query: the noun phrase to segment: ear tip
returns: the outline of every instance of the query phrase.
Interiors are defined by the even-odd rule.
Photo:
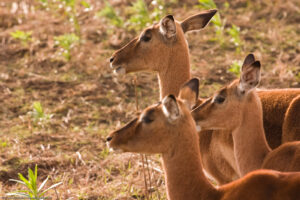
[[[193,78],[189,81],[198,88],[199,86],[199,82],[200,82],[199,78]]]
[[[199,78],[195,78],[197,77],[190,79],[189,81],[184,84],[181,88],[185,87],[186,86],[191,88],[191,89],[195,88],[199,88],[199,84],[200,82]]]
[[[250,59],[255,60],[255,57],[253,53],[249,53],[246,57],[245,60],[248,59],[252,58]]]
[[[216,9],[210,9],[209,11],[213,14],[217,13],[219,11]]]
[[[174,21],[174,19],[173,15],[166,15],[168,16],[164,17],[170,19]]]
[[[251,64],[253,66],[257,68],[260,68],[261,66],[261,65],[260,61],[255,61],[255,62]]]
[[[174,100],[175,101],[176,101],[176,97],[172,94],[171,94],[167,96],[169,97],[167,98],[170,98]]]

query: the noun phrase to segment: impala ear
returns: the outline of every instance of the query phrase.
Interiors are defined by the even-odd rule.
[[[239,88],[242,93],[246,92],[256,87],[258,84],[260,80],[260,68],[261,66],[259,61],[255,61],[255,62],[247,66],[243,66],[242,68],[242,72],[240,78],[240,83]]]
[[[243,67],[249,66],[251,64],[255,62],[255,58],[253,54],[248,54],[245,59],[242,66]]]
[[[199,30],[205,27],[211,19],[215,14],[218,11],[215,9],[211,9],[213,10],[207,10],[200,13],[192,16],[186,19],[182,22],[181,21],[181,26],[184,33],[189,31],[198,30]]]
[[[179,118],[180,114],[178,105],[175,97],[173,96],[175,95],[167,95],[162,101],[162,106],[163,112],[166,117],[171,122],[172,122]]]
[[[172,38],[173,37],[176,35],[176,26],[175,21],[172,15],[167,15],[169,16],[165,16],[160,22],[160,32],[168,39]]]
[[[178,97],[184,102],[187,107],[191,110],[195,107],[196,104],[198,99],[199,89],[199,79],[197,78],[193,78],[184,84],[181,88],[179,92],[179,96]]]

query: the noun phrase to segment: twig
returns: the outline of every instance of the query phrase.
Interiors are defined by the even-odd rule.
[[[140,154],[142,159],[142,164],[144,177],[145,189],[146,200],[147,199],[149,199],[148,188],[147,179],[145,171],[144,156],[143,154]]]
[[[58,195],[58,193],[56,187],[54,187],[54,188],[56,195],[57,200],[61,200],[60,199]],[[50,180],[51,180],[53,186],[54,183],[52,179],[52,176],[50,176]]]
[[[149,165],[147,156],[145,154],[145,157],[147,169],[149,181],[149,186],[150,190],[152,189],[151,182],[151,177]],[[150,191],[150,199],[152,199],[152,192]]]
[[[145,191],[146,199],[149,199],[149,193],[147,181],[147,175],[145,171],[145,160],[146,160],[148,171],[149,173],[148,162],[147,158],[146,157],[145,159],[143,154],[140,154],[142,159],[142,164],[144,177]],[[139,104],[138,99],[137,82],[137,78],[138,77],[134,76],[133,81],[133,83],[135,87],[135,99],[136,109],[136,113],[140,112],[139,111],[139,106],[138,106]],[[150,189],[151,187],[151,180],[150,182]],[[150,176],[149,177],[150,179]]]

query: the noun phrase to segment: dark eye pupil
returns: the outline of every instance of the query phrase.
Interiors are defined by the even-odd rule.
[[[215,98],[215,102],[219,104],[223,103],[225,100],[225,98],[221,96],[219,96]]]
[[[142,36],[141,40],[145,42],[147,42],[151,40],[151,37],[146,35]]]
[[[153,120],[149,118],[147,116],[143,118],[143,122],[147,123],[151,123]]]

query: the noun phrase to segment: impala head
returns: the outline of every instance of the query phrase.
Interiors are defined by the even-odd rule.
[[[139,36],[135,38],[122,48],[115,52],[110,59],[111,68],[117,73],[123,74],[125,73],[148,70],[149,71],[159,71],[163,64],[168,62],[169,59],[172,59],[173,51],[177,51],[188,52],[188,47],[184,35],[185,32],[203,29],[218,10],[208,10],[188,18],[182,22],[175,21],[172,15],[165,16],[158,24],[155,24],[145,29]]]
[[[122,128],[111,133],[107,138],[107,142],[110,148],[127,152],[150,153],[166,153],[170,147],[177,143],[176,141],[182,132],[178,131],[183,129],[185,127],[191,128],[195,127],[193,118],[191,117],[189,107],[196,103],[198,88],[198,79],[192,79],[181,88],[184,92],[183,96],[179,95],[178,100],[172,95],[166,96],[162,101],[145,109],[138,118],[134,119]]]
[[[214,94],[214,95],[192,111],[192,115],[199,126],[203,129],[225,129],[232,130],[240,125],[245,106],[249,106],[249,102],[258,101],[257,96],[253,91],[259,83],[260,79],[260,62],[255,60],[253,54],[249,54],[245,59],[241,71],[241,75],[239,79],[234,81],[229,85],[224,87]]]

